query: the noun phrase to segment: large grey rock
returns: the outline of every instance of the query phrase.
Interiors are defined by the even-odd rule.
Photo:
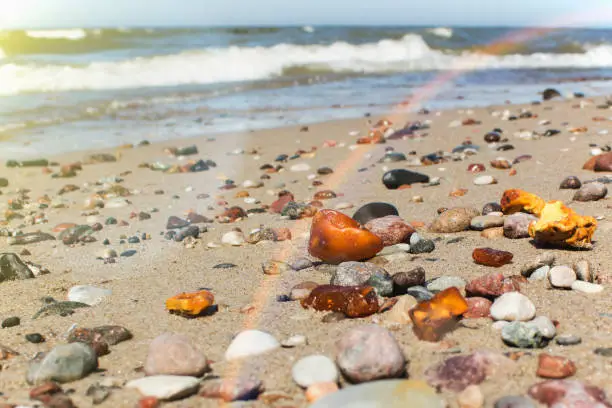
[[[0,253],[0,282],[14,280],[30,279],[35,277],[30,269],[21,260],[15,253]]]
[[[35,359],[31,361],[27,374],[27,381],[31,384],[37,384],[49,381],[53,381],[61,383],[65,383],[81,379],[98,368],[98,361],[96,353],[90,346],[79,342],[57,346],[48,353],[38,355]]]

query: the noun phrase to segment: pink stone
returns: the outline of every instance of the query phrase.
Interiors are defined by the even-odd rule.
[[[505,278],[502,273],[491,273],[472,280],[466,285],[465,289],[468,296],[473,297],[477,296],[479,297],[494,298],[498,297],[507,292],[520,291],[520,287],[519,284],[510,278]]]
[[[530,396],[548,407],[599,408],[612,407],[612,404],[606,398],[604,391],[596,387],[586,385],[578,381],[572,380],[549,380],[533,385],[528,392]]]
[[[365,228],[382,239],[384,246],[394,245],[399,243],[406,242],[415,231],[414,228],[400,217],[395,215],[389,215],[387,216],[373,219],[365,224]]]
[[[462,316],[465,318],[475,318],[490,317],[490,309],[492,302],[486,298],[480,297],[473,297],[465,299],[467,300],[469,310]]]

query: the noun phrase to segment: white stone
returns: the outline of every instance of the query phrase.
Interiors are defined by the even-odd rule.
[[[116,197],[109,200],[104,204],[104,208],[120,208],[128,206],[129,202],[125,199],[120,197]]]
[[[473,182],[476,185],[488,185],[497,183],[496,179],[492,176],[488,175],[481,175],[483,176],[476,177]]]
[[[257,330],[247,330],[241,332],[235,337],[226,351],[225,356],[226,360],[232,360],[257,355],[266,353],[280,347],[280,344],[273,336],[268,333]]]
[[[535,306],[528,297],[518,292],[508,292],[497,298],[492,305],[490,309],[490,314],[494,320],[519,321],[528,321],[534,318],[536,311]]]
[[[100,303],[106,298],[112,294],[112,290],[85,285],[79,285],[73,287],[69,289],[67,297],[69,301],[79,302],[87,304],[91,306],[96,305]]]
[[[158,376],[151,376],[138,379],[131,381],[126,384],[126,388],[135,388],[144,396],[151,396],[163,400],[170,400],[182,398],[192,395],[198,391],[200,384],[200,380],[196,377],[160,375]]]
[[[543,280],[547,278],[550,270],[550,266],[546,265],[543,266],[537,269],[529,276],[528,280],[530,281]]]
[[[556,334],[556,329],[554,324],[548,317],[544,316],[539,316],[534,319],[528,322],[528,324],[537,327],[544,338],[552,339]]]
[[[571,288],[572,284],[578,279],[575,272],[571,267],[564,265],[559,265],[561,266],[556,266],[550,269],[548,276],[551,285],[556,288]]]
[[[246,188],[255,188],[263,186],[263,183],[250,180],[247,180],[243,182],[243,187]]]
[[[311,168],[309,164],[305,163],[298,163],[300,164],[295,164],[290,167],[290,171],[296,172],[300,172],[309,171]]]
[[[225,233],[222,237],[221,242],[226,245],[236,246],[240,246],[244,244],[246,241],[243,233],[238,231],[232,231]]]
[[[302,335],[293,335],[281,343],[282,347],[287,348],[291,348],[308,344],[308,342],[306,336]]]
[[[599,293],[603,291],[604,287],[601,285],[584,281],[580,281],[576,280],[576,281],[572,283],[571,288],[573,290],[585,293]]]
[[[292,367],[292,376],[294,381],[299,385],[304,388],[316,383],[325,382],[337,382],[338,378],[338,370],[335,363],[328,357],[321,355],[312,355],[301,359]]]
[[[409,245],[411,245],[412,246],[417,244],[421,239],[420,235],[417,233],[413,233],[410,237],[409,241]]]

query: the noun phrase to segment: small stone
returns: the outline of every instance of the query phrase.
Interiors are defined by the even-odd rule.
[[[487,266],[498,267],[502,266],[511,262],[513,258],[513,254],[509,252],[505,251],[497,250],[490,248],[476,248],[473,252],[472,256],[475,262],[479,264]]]
[[[504,236],[504,231],[503,227],[498,227],[496,228],[491,228],[483,230],[480,235],[484,238],[489,239],[496,239],[503,238]]]
[[[425,284],[425,271],[421,266],[406,272],[398,272],[392,276],[393,286],[393,295],[400,295],[405,294],[407,289],[414,286],[421,286]]]
[[[306,281],[308,282],[302,282],[292,287],[290,294],[290,300],[301,300],[305,299],[309,296],[313,289],[320,285],[314,282]]]
[[[415,244],[411,245],[410,244],[410,248],[409,253],[413,254],[430,253],[434,251],[435,249],[435,244],[433,240],[425,239],[419,239]]]
[[[553,322],[548,317],[544,316],[539,316],[526,323],[529,325],[535,326],[545,339],[553,339],[556,335],[556,328]]]
[[[486,167],[483,164],[479,163],[475,163],[468,165],[467,170],[468,172],[473,173],[480,173],[486,171]]]
[[[476,385],[470,385],[467,387],[457,395],[457,401],[460,408],[482,408],[484,405],[484,397],[480,388]]]
[[[504,223],[504,235],[508,238],[514,239],[529,238],[530,236],[528,230],[529,224],[534,221],[538,221],[537,217],[530,214],[522,213],[516,213],[510,215],[505,218]]]
[[[308,402],[312,403],[322,398],[327,395],[338,392],[339,389],[337,384],[334,382],[327,382],[325,383],[317,383],[313,384],[307,388],[305,395]]]
[[[45,337],[38,333],[31,333],[25,335],[25,339],[29,342],[35,344],[41,343],[45,342]]]
[[[581,337],[573,335],[560,335],[555,338],[556,343],[559,345],[564,346],[568,346],[580,344],[582,341]]]
[[[411,185],[417,183],[428,183],[430,180],[429,176],[416,172],[411,171],[404,169],[395,169],[387,172],[383,175],[382,182],[388,189],[397,189],[401,186],[406,185]]]
[[[587,282],[595,282],[597,279],[597,275],[588,260],[578,260],[574,265],[574,268],[573,268],[576,273],[577,279]]]
[[[496,401],[493,408],[537,408],[530,399],[526,397],[520,396],[505,396]]]
[[[607,347],[605,348],[597,348],[594,350],[594,354],[605,357],[612,357],[612,347]]]
[[[431,232],[442,233],[447,233],[460,232],[468,229],[473,218],[479,215],[479,211],[472,208],[453,208],[444,212],[430,225],[429,229]]]
[[[583,281],[575,280],[571,285],[571,289],[580,292],[590,294],[600,293],[604,290],[604,286],[597,284]]]
[[[535,306],[528,297],[518,292],[508,292],[497,298],[491,307],[490,311],[491,315],[494,320],[519,321],[527,321],[533,319],[535,316],[536,311]]]
[[[540,377],[554,379],[563,379],[571,376],[576,373],[576,365],[570,360],[560,356],[553,356],[546,353],[541,353],[538,357],[538,366],[536,374]]]
[[[178,229],[183,228],[189,226],[190,223],[187,221],[175,216],[170,216],[167,221],[166,225],[166,229],[170,230],[173,229]]]
[[[126,388],[136,388],[142,396],[154,397],[160,400],[174,400],[183,398],[195,394],[198,390],[201,381],[196,377],[181,376],[159,375],[146,377],[130,381],[126,384]]]
[[[186,227],[185,227],[178,230],[178,231],[174,236],[173,240],[177,242],[181,242],[186,239],[185,238],[189,237],[198,238],[198,237],[200,233],[200,228],[196,225],[191,225]]]
[[[304,299],[301,303],[304,308],[312,308],[319,311],[331,311],[344,313],[348,317],[354,318],[361,317],[366,317],[378,312],[379,308],[378,300],[378,296],[375,289],[369,286],[349,286],[321,285],[312,290],[308,298]]]
[[[74,381],[83,378],[99,367],[96,353],[92,348],[79,342],[56,346],[48,353],[40,356],[31,361],[27,374],[27,381],[31,384],[39,384],[46,381],[53,381],[64,383]]]
[[[308,171],[312,168],[306,163],[298,163],[300,164],[295,164],[290,167],[290,171],[295,172],[303,172]]]
[[[311,260],[306,258],[299,258],[289,264],[293,270],[297,271],[309,268],[313,266],[313,264]]]
[[[0,253],[0,282],[14,280],[30,279],[35,277],[34,275],[28,267],[16,254],[10,253]]]
[[[328,357],[321,355],[311,355],[301,359],[294,364],[292,368],[292,376],[294,381],[301,387],[306,388],[314,384],[322,382],[330,382],[335,383],[338,379],[338,371],[334,362]]]
[[[362,225],[366,224],[372,220],[388,216],[399,216],[399,213],[395,206],[387,203],[381,202],[372,202],[374,203],[369,203],[359,208],[355,213],[352,218]]]
[[[69,301],[79,302],[84,303],[91,306],[95,306],[103,301],[112,294],[112,290],[85,285],[79,285],[73,287],[69,289],[67,297]],[[105,259],[110,258],[114,258],[111,256],[105,257]],[[116,251],[114,254],[116,258]]]
[[[21,322],[19,317],[15,316],[11,317],[10,317],[3,320],[1,326],[3,328],[9,328],[19,326]]]
[[[434,294],[430,291],[424,287],[420,286],[413,286],[415,287],[411,287],[406,290],[406,294],[407,294],[413,297],[418,301],[420,302],[429,300],[433,298]]]
[[[427,290],[434,292],[440,292],[451,287],[462,288],[466,286],[466,281],[462,278],[455,276],[444,276],[437,278],[427,284]]]
[[[503,327],[501,333],[503,342],[510,346],[521,348],[542,348],[548,343],[548,339],[546,339],[535,325],[519,321],[513,321]]]
[[[70,343],[80,342],[89,346],[93,349],[98,357],[106,355],[110,352],[108,343],[105,342],[101,334],[97,333],[90,329],[82,328],[76,328],[71,330],[66,340]]]
[[[163,375],[189,376],[200,377],[208,368],[208,364],[205,355],[194,346],[188,337],[179,334],[169,333],[164,333],[155,338],[150,344],[147,356],[144,365],[144,371],[148,376]]]
[[[391,277],[385,269],[371,263],[359,262],[354,262],[350,261],[339,264],[330,281],[330,285],[347,286],[371,286],[382,296],[390,296],[393,292],[393,282]]]
[[[306,336],[302,335],[294,335],[281,342],[281,346],[284,348],[292,348],[300,346],[307,345],[308,343]]]
[[[505,278],[502,273],[493,273],[482,276],[471,281],[466,286],[466,294],[469,296],[480,296],[488,298],[496,298],[507,292],[520,291],[520,287],[516,281],[509,278]]]
[[[398,301],[395,304],[391,309],[391,310],[384,314],[384,321],[391,323],[395,323],[405,325],[411,323],[409,312],[418,302],[415,298],[409,295],[404,295],[399,297]]]
[[[504,218],[499,216],[489,215],[485,215],[479,216],[473,218],[470,224],[470,228],[474,230],[480,231],[491,228],[499,227],[503,227],[504,223]]]
[[[537,257],[535,260],[524,265],[521,269],[521,274],[526,277],[528,277],[536,270],[544,266],[552,266],[555,261],[555,255],[551,252],[545,252]]]
[[[425,375],[429,384],[435,388],[457,392],[461,392],[471,385],[477,385],[483,382],[487,377],[497,366],[508,363],[508,359],[486,352],[477,352],[469,355],[453,356],[440,363],[429,368],[425,371]]]
[[[573,197],[573,201],[581,201],[583,202],[600,200],[606,196],[608,192],[607,188],[604,183],[596,182],[590,182],[585,184],[577,191]]]
[[[221,242],[226,245],[235,246],[240,246],[246,243],[246,240],[244,234],[240,231],[231,231],[224,234],[221,239]]]
[[[562,181],[559,188],[562,189],[579,189],[582,185],[582,184],[578,177],[574,176],[569,176]]]
[[[466,299],[469,308],[467,312],[463,314],[463,317],[467,319],[472,319],[488,317],[490,316],[490,309],[492,302],[486,298],[480,297],[470,297]]]
[[[415,231],[413,227],[398,216],[394,215],[388,215],[390,216],[381,217],[371,220],[365,224],[365,228],[382,239],[384,246],[388,246],[406,242]]]
[[[484,205],[482,211],[482,215],[485,216],[491,213],[497,213],[502,212],[502,209],[500,204],[496,202],[491,202]]]
[[[492,176],[486,175],[481,176],[477,177],[473,180],[473,184],[478,185],[487,185],[496,184],[497,180]]]
[[[280,343],[270,334],[257,330],[246,330],[239,333],[233,340],[226,351],[225,356],[226,361],[233,360],[261,354],[269,352],[280,347]]]
[[[283,273],[287,272],[291,269],[289,265],[283,262],[277,261],[267,261],[262,264],[262,269],[265,275],[279,275]]]
[[[261,381],[255,379],[244,377],[232,377],[225,379],[214,379],[205,381],[201,386],[199,395],[206,398],[220,399],[228,403],[235,401],[245,401],[256,400],[263,389],[263,385]]]
[[[562,288],[569,289],[576,280],[576,274],[573,269],[568,266],[563,265],[561,266],[556,266],[550,269],[548,276],[550,284],[556,288]]]
[[[583,407],[602,408],[612,405],[606,398],[604,391],[596,387],[590,386],[574,380],[548,380],[543,382],[536,384],[529,388],[528,394],[537,401],[549,407],[553,408],[570,407],[574,408]]]
[[[397,341],[389,331],[379,326],[370,324],[356,327],[344,333],[336,344],[337,356],[336,361],[344,376],[353,383],[359,383],[381,379],[405,376],[406,368],[406,360]]]
[[[529,277],[529,281],[534,281],[547,279],[551,268],[547,265],[545,265],[535,270]]]

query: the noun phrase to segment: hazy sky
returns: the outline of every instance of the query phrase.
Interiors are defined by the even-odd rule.
[[[0,27],[64,27],[121,26],[236,25],[353,24],[366,25],[386,24],[409,25],[513,25],[612,26],[612,0],[0,0]]]

